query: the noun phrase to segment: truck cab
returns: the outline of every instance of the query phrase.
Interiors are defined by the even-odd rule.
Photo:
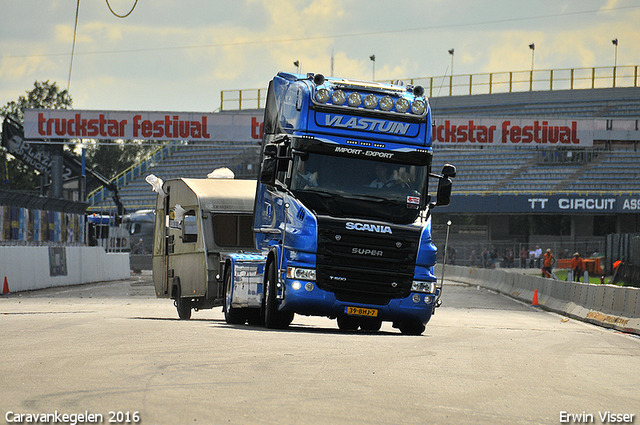
[[[256,247],[266,255],[264,290],[265,323],[270,327],[287,327],[295,314],[328,316],[337,319],[339,328],[347,330],[378,330],[383,321],[390,321],[405,334],[421,334],[439,302],[441,292],[434,271],[437,250],[431,240],[431,208],[448,204],[455,167],[447,164],[439,175],[431,171],[432,152],[431,111],[422,87],[328,78],[318,74],[303,75],[280,73],[270,82],[265,112],[263,151],[255,211]],[[438,178],[438,192],[433,200],[428,193],[429,178]]]

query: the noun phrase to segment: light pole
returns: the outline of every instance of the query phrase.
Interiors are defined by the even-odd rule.
[[[614,59],[613,78],[613,87],[616,87],[616,80],[617,62],[618,42],[618,38],[616,38],[612,40],[612,44],[614,45]]]
[[[532,43],[528,46],[531,50],[532,54],[532,58],[530,76],[530,91],[532,91],[533,83],[533,79],[534,61],[535,45],[536,44]]]
[[[371,55],[370,58],[371,62],[372,60],[373,72],[373,76],[372,81],[375,81],[375,55]]]
[[[297,70],[297,73],[301,72],[300,71],[300,62],[297,60],[293,62],[294,66],[296,66]]]
[[[454,54],[454,48],[451,48],[448,52],[451,56],[451,65],[450,84],[450,91],[449,95],[452,96],[453,80],[453,74]]]

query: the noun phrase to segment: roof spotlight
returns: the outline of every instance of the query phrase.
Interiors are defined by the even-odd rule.
[[[412,112],[416,115],[421,115],[425,112],[426,108],[425,102],[419,99],[416,99],[412,104],[411,108]]]
[[[389,96],[387,95],[380,99],[380,108],[385,111],[390,111],[393,107],[394,103],[393,99]]]
[[[342,105],[346,100],[346,94],[341,90],[338,90],[334,91],[331,97],[332,101],[333,104],[338,105]]]
[[[370,109],[372,109],[376,107],[378,103],[378,100],[376,96],[372,94],[370,94],[364,97],[364,104],[365,108]]]
[[[399,98],[396,102],[396,106],[395,107],[397,112],[403,113],[408,111],[410,107],[410,103],[407,99],[403,98]]]
[[[349,106],[353,107],[357,107],[361,105],[362,101],[362,97],[359,93],[355,92],[352,92],[348,97],[348,102]]]

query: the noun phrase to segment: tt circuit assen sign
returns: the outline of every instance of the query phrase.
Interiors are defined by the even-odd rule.
[[[582,147],[593,146],[594,134],[594,120],[557,120],[526,118],[479,118],[475,119],[463,118],[436,118],[433,130],[433,137],[436,144],[455,146],[479,146],[484,145],[493,146],[551,147]]]
[[[113,139],[213,141],[246,141],[254,139],[259,140],[262,136],[262,115],[240,114],[164,112],[107,111],[68,110],[60,109],[25,109],[25,123],[24,127],[25,139]]]
[[[591,195],[569,194],[539,195],[526,195],[502,194],[478,195],[474,194],[466,195],[459,194],[452,197],[450,205],[441,208],[448,213],[475,213],[498,214],[515,214],[519,213],[538,214],[557,213],[580,214],[611,214],[640,213],[640,196],[634,195]]]

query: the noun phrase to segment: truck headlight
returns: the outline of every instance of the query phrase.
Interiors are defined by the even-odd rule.
[[[293,267],[287,267],[287,278],[292,279],[296,279],[310,281],[316,281],[316,270],[314,269],[303,268]]]
[[[436,289],[436,283],[434,282],[418,281],[413,281],[411,289],[412,292],[431,293],[435,293]]]

